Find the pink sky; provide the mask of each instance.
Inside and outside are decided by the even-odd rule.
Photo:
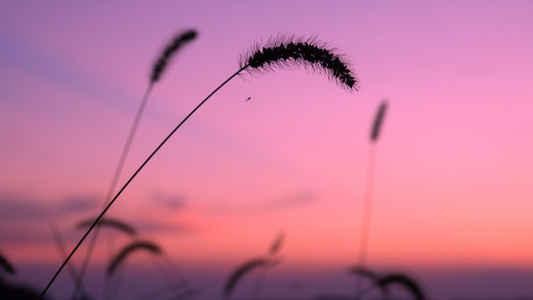
[[[158,243],[190,273],[211,268],[224,275],[243,260],[263,254],[279,231],[286,233],[280,277],[307,269],[338,274],[357,261],[371,123],[381,99],[389,99],[389,108],[377,150],[374,202],[368,264],[377,268],[419,272],[459,270],[472,271],[493,268],[523,270],[532,280],[523,286],[502,286],[501,295],[533,294],[533,217],[531,173],[533,166],[533,132],[531,74],[533,67],[533,3],[526,1],[368,2],[340,1],[196,2],[124,3],[24,3],[3,0],[0,7],[0,250],[15,266],[52,265],[41,278],[20,274],[40,287],[60,260],[47,221],[53,217],[72,247],[82,233],[73,228],[78,220],[98,213],[135,112],[148,83],[152,63],[173,33],[192,28],[199,30],[199,38],[180,52],[152,93],[120,182],[124,182],[179,121],[219,84],[238,69],[238,55],[247,51],[254,43],[279,34],[316,36],[347,57],[361,81],[361,91],[350,94],[321,75],[300,70],[278,71],[254,78],[234,79],[199,110],[143,170],[110,211],[110,215],[137,226],[142,236]],[[106,246],[99,250],[99,260],[105,260]],[[463,292],[479,296],[475,288]]]

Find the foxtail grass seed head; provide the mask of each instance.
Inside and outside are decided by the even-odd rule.
[[[370,137],[371,142],[375,143],[378,140],[380,132],[384,119],[384,118],[387,108],[388,105],[386,100],[384,100],[380,105],[375,117],[374,120]]]
[[[137,251],[142,250],[148,251],[154,254],[158,255],[162,252],[160,247],[155,244],[151,242],[143,241],[136,241],[124,247],[111,261],[108,267],[107,272],[107,276],[111,276],[114,272],[128,256]]]
[[[176,35],[166,47],[154,65],[151,76],[150,81],[152,84],[156,82],[160,79],[168,64],[170,60],[181,47],[189,42],[193,40],[197,37],[197,31],[193,29]]]
[[[256,44],[248,53],[241,55],[239,62],[240,67],[245,69],[251,74],[271,71],[275,69],[289,69],[302,67],[305,69],[324,74],[331,79],[343,87],[350,91],[357,91],[359,88],[359,81],[343,55],[336,54],[334,49],[329,49],[325,43],[319,41],[315,38],[292,37],[278,36],[279,37],[269,39],[265,44]]]

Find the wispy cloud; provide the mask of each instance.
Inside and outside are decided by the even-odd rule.
[[[225,214],[265,214],[301,208],[315,203],[317,197],[315,193],[310,191],[304,191],[299,193],[291,194],[276,198],[260,201],[249,202],[238,205],[216,204],[213,208],[211,212]]]
[[[186,235],[198,233],[198,229],[193,226],[189,224],[182,223],[178,224],[161,221],[149,220],[143,220],[134,222],[135,228],[143,235],[149,235],[152,233],[163,234],[182,235]]]
[[[42,221],[42,219],[50,217],[59,217],[72,214],[94,211],[98,204],[100,199],[94,196],[86,195],[78,195],[68,196],[53,202],[46,199],[41,199],[14,193],[8,193],[0,191],[0,219],[2,223],[10,221],[29,222]]]
[[[162,207],[163,208],[168,211],[174,212],[176,211],[183,210],[186,206],[186,202],[185,197],[181,196],[182,195],[169,194],[162,192],[157,192],[153,194],[152,198],[157,205]]]
[[[100,199],[94,196],[86,195],[77,195],[67,196],[53,202],[48,199],[33,197],[22,194],[0,191],[0,239],[4,245],[22,243],[29,243],[42,242],[49,243],[52,239],[48,223],[51,218],[56,219],[66,218],[84,213],[93,213],[99,207]],[[67,241],[78,237],[77,231],[66,231],[64,237]]]

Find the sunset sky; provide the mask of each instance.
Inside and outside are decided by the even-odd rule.
[[[401,271],[417,277],[434,300],[462,296],[472,297],[533,295],[533,87],[533,1],[371,1],[259,1],[63,2],[1,1],[0,6],[0,252],[21,270],[14,281],[28,283],[41,290],[62,262],[49,223],[55,220],[70,250],[84,233],[75,227],[78,221],[98,214],[129,129],[146,88],[153,63],[173,34],[195,28],[200,36],[181,50],[153,89],[119,183],[123,184],[158,144],[202,99],[239,68],[238,59],[255,45],[276,36],[315,37],[345,57],[361,81],[361,91],[349,92],[319,73],[295,68],[238,77],[215,94],[169,141],[124,192],[108,214],[137,228],[142,238],[159,244],[200,291],[199,299],[219,298],[224,281],[236,265],[264,254],[280,231],[286,234],[280,254],[283,263],[268,271],[264,297],[281,295],[304,299],[320,294],[352,295],[355,279],[346,270],[357,263],[372,121],[380,102],[387,98],[389,105],[376,151],[373,207],[367,265],[382,272]],[[127,241],[121,234],[110,230],[103,235],[90,271],[94,279],[104,270],[110,246],[117,248]],[[148,255],[139,255],[130,259],[128,268],[142,270],[152,279],[159,275],[147,265]],[[69,295],[73,282],[65,273],[51,290],[51,296]],[[138,272],[124,279],[123,286],[142,277]],[[78,266],[85,247],[73,259]]]

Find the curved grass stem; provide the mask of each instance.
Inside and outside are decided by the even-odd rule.
[[[125,144],[122,151],[119,161],[115,170],[103,204],[103,210],[111,199],[123,169],[123,167],[127,157],[143,113],[154,83],[150,83],[143,97],[130,130]],[[98,238],[100,227],[97,227],[90,241],[76,282],[75,297],[76,297],[82,284],[83,279],[89,263]]]
[[[55,241],[61,256],[66,257],[66,251],[64,243],[59,230],[54,220],[50,218],[49,225],[54,235]],[[69,265],[68,269],[71,276],[76,284],[76,293],[80,293],[83,299],[89,299],[88,294],[86,291],[79,278],[79,275],[73,265]],[[80,286],[77,286],[79,282]]]
[[[45,294],[57,277],[62,270],[86,238],[96,225],[126,188],[144,167],[159,150],[170,138],[192,115],[214,94],[221,88],[245,69],[250,65],[244,65],[236,72],[227,79],[212,92],[185,117],[170,133],[155,149],[126,182],[118,192],[113,198],[106,206],[95,220],[68,256],[61,265],[40,295],[41,300]]]
[[[253,289],[251,299],[254,300],[258,300],[260,296],[262,288],[266,275],[266,269],[262,269],[258,275],[257,273],[257,276],[255,280],[255,284]]]

